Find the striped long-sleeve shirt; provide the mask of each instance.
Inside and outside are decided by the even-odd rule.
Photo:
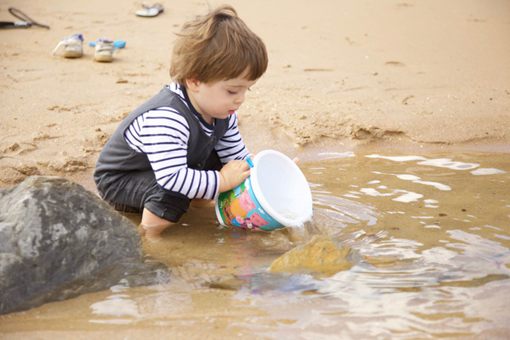
[[[161,107],[156,109],[145,112],[134,120],[124,134],[127,143],[134,151],[146,154],[153,170],[158,184],[167,190],[181,193],[191,199],[197,198],[204,199],[213,199],[217,196],[219,187],[219,172],[211,170],[196,170],[187,167],[187,145],[190,131],[186,119],[171,107]],[[237,112],[229,117],[228,128],[225,134],[218,142],[215,148],[222,163],[226,163],[231,160],[245,159],[249,154],[240,134],[238,127]],[[196,115],[204,132],[210,136],[213,132],[213,127],[204,121],[187,100],[180,86],[176,84],[172,84],[167,87],[173,92],[179,95],[183,101]]]

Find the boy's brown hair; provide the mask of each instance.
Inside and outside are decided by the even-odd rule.
[[[267,70],[268,58],[266,48],[262,40],[254,33],[248,27],[238,16],[234,8],[224,4],[206,15],[198,17],[194,20],[184,24],[173,49],[170,71],[170,75],[175,82],[185,85],[185,80],[193,78],[205,83],[236,78],[242,75],[249,80],[257,80]]]

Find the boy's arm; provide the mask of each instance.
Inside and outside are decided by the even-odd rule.
[[[126,139],[133,149],[138,152],[144,152],[147,156],[155,175],[157,183],[167,190],[180,193],[191,199],[214,199],[219,193],[230,190],[244,181],[249,175],[249,167],[244,159],[250,155],[243,142],[237,126],[237,118],[235,114],[230,117],[228,131],[218,144],[216,150],[221,160],[225,165],[221,171],[205,170],[196,170],[187,167],[187,143],[189,136],[189,128],[185,119],[171,108],[160,108],[146,113],[140,122],[134,122],[126,132]]]
[[[218,142],[215,148],[222,163],[225,164],[232,160],[241,160],[245,159],[249,156],[249,152],[247,148],[244,143],[238,127],[238,118],[237,113],[235,113],[229,117],[228,128],[225,134]]]
[[[196,170],[187,167],[187,142],[189,138],[189,129],[186,119],[170,108],[159,108],[145,113],[139,120],[133,122],[125,133],[125,139],[134,151],[146,153],[158,184],[167,190],[180,193],[191,199],[214,199],[218,193],[220,182],[220,173],[212,170]]]

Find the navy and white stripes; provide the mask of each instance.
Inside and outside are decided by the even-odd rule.
[[[187,167],[187,145],[190,132],[187,120],[174,109],[169,107],[161,107],[144,113],[134,120],[125,132],[124,136],[129,146],[137,152],[145,153],[154,171],[157,182],[164,188],[168,190],[181,193],[191,199],[197,198],[202,199],[214,199],[218,193],[219,183],[219,172],[210,170],[195,170]],[[244,144],[238,128],[237,113],[229,117],[228,128],[223,138],[219,140],[215,148],[223,164],[234,159],[245,159],[249,154]],[[173,83],[167,87],[180,96],[185,104],[189,106],[180,87]],[[202,128],[206,134],[211,135],[214,128],[199,120]]]

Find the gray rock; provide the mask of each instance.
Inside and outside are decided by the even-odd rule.
[[[133,223],[112,209],[95,195],[77,184],[60,177],[50,177],[34,176],[28,178],[16,187],[0,190],[0,314],[32,308],[47,302],[66,299],[85,293],[107,289],[121,281],[134,285],[150,284],[168,280],[168,274],[165,268],[159,264],[144,260],[139,236]]]

